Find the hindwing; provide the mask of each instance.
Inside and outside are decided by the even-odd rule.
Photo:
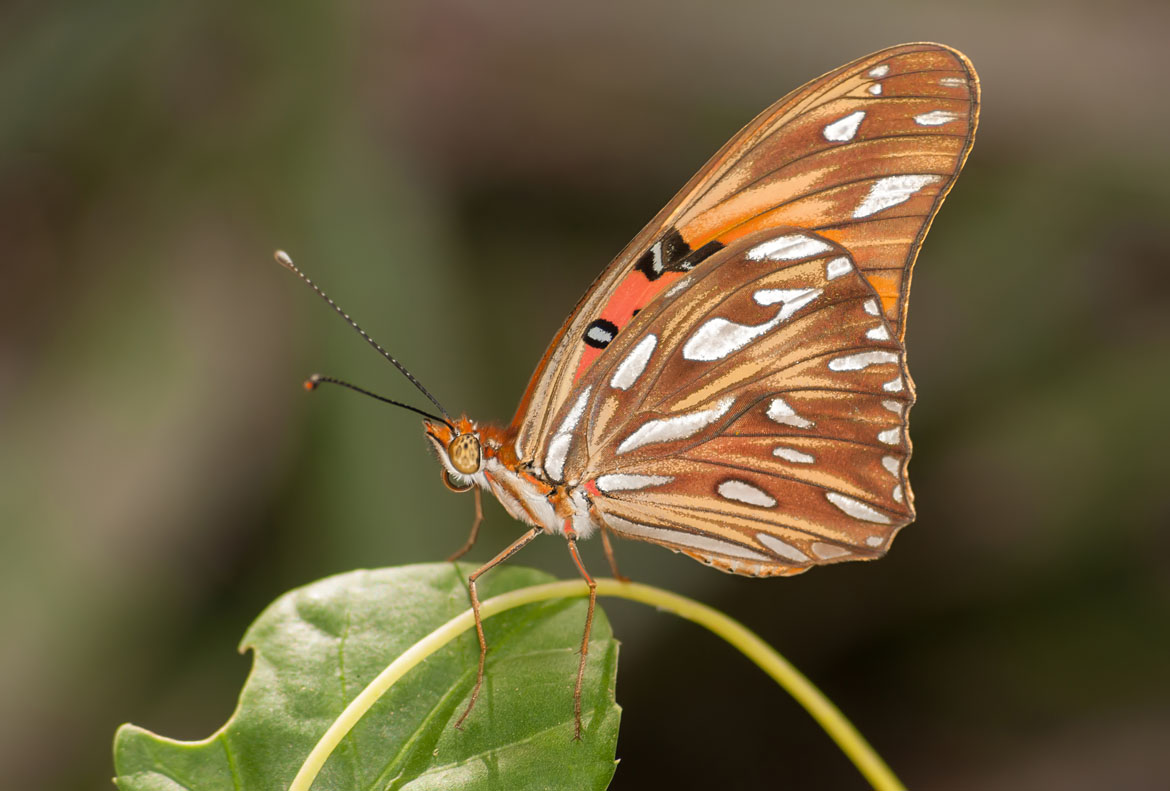
[[[555,415],[556,430],[541,447],[534,464],[552,481],[584,487],[601,522],[616,533],[666,546],[728,571],[758,575],[791,574],[818,563],[880,556],[897,530],[913,519],[912,496],[904,473],[910,450],[906,419],[914,397],[901,346],[880,306],[878,295],[842,246],[803,229],[780,228],[741,237],[661,295],[634,319],[579,381],[576,396]]]

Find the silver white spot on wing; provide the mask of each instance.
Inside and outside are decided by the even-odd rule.
[[[832,260],[826,265],[826,276],[828,280],[833,280],[846,274],[854,269],[850,260],[848,257],[840,257]]]
[[[904,406],[903,402],[890,399],[882,400],[883,407],[889,411],[900,416],[902,415]]]
[[[801,428],[810,428],[814,426],[814,422],[799,416],[790,405],[781,398],[773,398],[766,413],[768,418],[780,424]]]
[[[691,285],[691,279],[689,275],[680,279],[663,294],[663,299],[667,299],[684,290]]]
[[[776,505],[777,500],[759,488],[745,482],[733,479],[729,479],[720,483],[717,488],[718,494],[726,499],[745,503],[751,505],[770,508]]]
[[[823,560],[829,560],[851,555],[852,553],[846,548],[836,545],[823,542],[813,542],[810,548],[814,555]]]
[[[734,557],[757,561],[772,561],[771,557],[730,542],[723,541],[707,536],[675,530],[670,530],[636,523],[614,515],[604,514],[604,521],[616,532],[666,544],[672,548],[679,546],[700,551],[711,552],[724,557]]]
[[[822,293],[822,289],[762,289],[754,293],[753,299],[762,306],[768,306],[783,302],[783,308],[778,317],[781,320],[786,320],[798,310],[817,298]]]
[[[558,481],[562,479],[564,463],[573,437],[573,432],[576,428],[583,414],[592,386],[588,386],[582,391],[549,443],[544,465],[545,472],[554,480]]]
[[[862,370],[872,365],[898,362],[898,355],[893,352],[880,350],[860,353],[832,359],[828,364],[828,368],[833,371],[851,371]]]
[[[790,234],[766,241],[754,247],[748,252],[746,257],[751,261],[772,260],[794,260],[813,256],[831,249],[831,245],[820,239],[809,236],[797,234]]]
[[[885,325],[883,324],[875,327],[866,332],[866,338],[873,340],[890,340],[890,335]]]
[[[778,317],[759,325],[743,325],[717,316],[707,321],[697,329],[687,341],[682,350],[684,359],[695,361],[709,362],[721,359],[742,348],[758,337],[767,333],[780,323]]]
[[[609,344],[615,338],[613,333],[600,326],[592,326],[587,329],[586,335],[591,339],[602,346]]]
[[[811,464],[815,462],[815,458],[811,455],[790,447],[783,446],[779,446],[773,449],[772,455],[792,463]]]
[[[863,306],[865,312],[871,315],[876,316],[880,315],[880,313],[876,300],[870,299],[865,302]]]
[[[769,332],[792,315],[795,311],[809,303],[822,292],[818,289],[798,290],[763,290],[755,292],[755,299],[760,305],[774,304],[776,300],[783,302],[783,307],[772,320],[758,325],[744,325],[719,317],[708,320],[696,330],[686,342],[682,351],[685,360],[708,362],[721,359],[739,350],[755,339]]]
[[[632,386],[645,370],[647,364],[657,345],[657,337],[653,334],[649,334],[634,347],[616,369],[610,383],[613,388],[625,390]]]
[[[898,503],[903,503],[903,494],[901,484],[895,486],[892,492],[892,498]]]
[[[847,142],[853,138],[866,114],[865,111],[857,111],[824,126],[823,133],[825,139],[831,142]]]
[[[880,536],[875,535],[867,537],[866,542],[867,545],[873,547],[880,547],[883,543],[883,538]]]
[[[915,123],[921,126],[941,126],[957,120],[960,118],[959,114],[951,111],[941,109],[932,111],[915,116]]]
[[[868,72],[868,76],[872,78],[879,78],[884,77],[889,73],[890,69],[889,64],[882,64],[875,67]]]
[[[857,219],[870,216],[886,209],[905,202],[923,187],[941,180],[938,175],[900,175],[887,177],[877,180],[853,213],[853,218]]]
[[[883,524],[891,524],[889,517],[860,501],[837,492],[827,492],[825,496],[832,504],[851,517],[864,521]]]
[[[601,492],[628,491],[663,485],[674,480],[672,476],[615,473],[599,476],[596,480],[596,486]]]
[[[616,450],[619,455],[649,444],[667,442],[685,438],[694,435],[726,414],[735,400],[732,396],[720,401],[709,409],[692,412],[672,417],[647,421],[623,441]]]
[[[960,77],[944,77],[939,80],[939,84],[948,87],[962,87],[967,85],[967,79]]]
[[[809,561],[809,557],[795,547],[770,534],[760,532],[756,534],[756,539],[763,545],[782,557],[792,561],[801,563]]]
[[[661,275],[664,270],[664,266],[662,258],[662,240],[655,242],[651,249],[652,260],[651,264],[653,271],[659,275]]]
[[[890,474],[896,477],[900,474],[900,469],[901,465],[899,459],[893,456],[884,456],[882,459],[882,465]]]
[[[900,376],[892,380],[883,384],[883,389],[888,392],[900,392],[904,386],[902,378]]]
[[[901,431],[900,427],[895,427],[879,433],[878,436],[879,441],[885,444],[894,445],[899,443],[901,438]]]
[[[882,85],[879,83],[871,84],[867,90],[871,95],[877,96],[882,94]]]

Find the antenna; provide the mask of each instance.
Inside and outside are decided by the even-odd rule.
[[[313,391],[322,383],[329,383],[339,385],[388,404],[400,407],[423,416],[429,419],[444,423],[454,431],[458,433],[454,426],[446,419],[435,415],[401,402],[390,399],[359,387],[343,380],[318,374],[313,374],[303,383],[306,390]]]
[[[275,260],[282,266],[295,274],[324,300],[358,332],[364,340],[368,343],[393,365],[422,393],[435,405],[443,416],[442,421],[451,427],[452,422],[449,414],[429,391],[397,360],[375,341],[344,311],[310,279],[296,267],[290,256],[282,250],[277,250],[274,254]],[[417,412],[414,408],[380,397],[349,384],[331,378],[321,377],[318,381],[328,381],[342,385],[384,401],[402,406]]]

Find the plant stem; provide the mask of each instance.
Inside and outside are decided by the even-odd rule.
[[[903,791],[904,787],[885,763],[836,706],[790,663],[760,638],[737,621],[714,609],[691,599],[651,586],[602,578],[596,580],[598,595],[629,599],[671,612],[706,628],[733,645],[771,677],[809,712],[877,791]],[[330,726],[310,753],[289,787],[289,791],[308,791],[325,762],[341,741],[382,695],[411,669],[474,625],[472,613],[468,610],[444,624],[415,644],[391,663],[356,696]],[[582,581],[566,581],[518,589],[484,601],[481,606],[482,617],[486,618],[510,609],[543,600],[587,596],[589,587]]]

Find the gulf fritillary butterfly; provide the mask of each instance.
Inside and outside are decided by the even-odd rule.
[[[532,528],[468,578],[481,652],[475,686],[459,726],[474,707],[482,685],[486,650],[475,580],[542,533],[561,534],[591,591],[574,696],[577,739],[581,732],[581,691],[596,593],[575,544],[598,532],[615,575],[619,577],[608,533],[661,545],[729,573],[759,577],[798,574],[815,565],[878,558],[915,514],[906,469],[911,450],[907,426],[915,391],[906,366],[903,340],[912,267],[929,225],[960,171],[973,143],[979,107],[979,80],[966,56],[941,44],[917,43],[888,48],[834,70],[776,102],[728,142],[597,278],[553,339],[508,427],[454,418],[384,349],[361,333],[439,408],[442,418],[419,410],[450,489],[476,491],[476,521],[459,557],[473,545],[481,519],[480,489],[491,491],[510,515]],[[324,296],[281,252],[276,257]],[[315,375],[306,386],[322,382],[347,383]]]

